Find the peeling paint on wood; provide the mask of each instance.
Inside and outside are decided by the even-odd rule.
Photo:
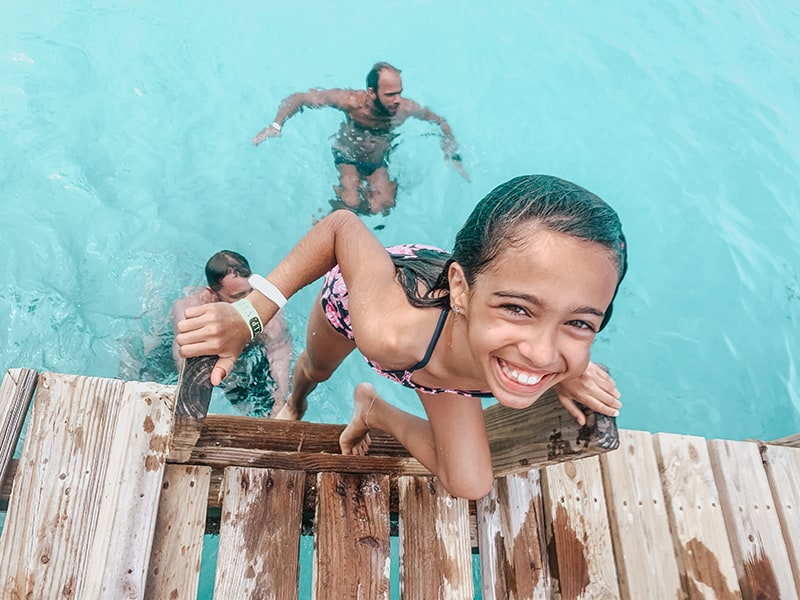
[[[215,596],[222,598],[253,598],[283,600],[296,599],[298,591],[299,553],[303,489],[305,476],[302,472],[233,467],[225,470],[223,516],[220,532],[215,589]]]

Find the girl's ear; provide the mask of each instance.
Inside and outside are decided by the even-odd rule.
[[[460,264],[454,262],[450,264],[448,271],[448,276],[450,292],[450,300],[452,309],[458,308],[461,313],[466,312],[469,301],[469,286],[463,269]]]

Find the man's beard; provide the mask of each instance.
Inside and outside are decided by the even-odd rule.
[[[395,113],[391,112],[379,99],[377,96],[374,100],[374,107],[378,114],[386,116],[394,116]]]

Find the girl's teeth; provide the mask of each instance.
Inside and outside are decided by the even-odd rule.
[[[542,380],[543,375],[538,375],[521,373],[515,369],[511,368],[504,363],[501,368],[506,375],[520,383],[526,385],[532,385],[537,383]]]
[[[538,376],[531,374],[530,374],[525,378],[528,385],[532,385],[538,383],[542,378],[542,376]]]

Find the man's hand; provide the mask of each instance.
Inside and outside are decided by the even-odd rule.
[[[251,337],[247,325],[233,305],[223,302],[216,303],[186,308],[186,318],[177,324],[178,334],[175,339],[180,348],[180,356],[185,357],[215,355],[219,357],[211,373],[211,383],[216,386],[230,373],[244,347]]]
[[[456,154],[448,157],[451,162],[455,168],[459,173],[467,182],[471,182],[470,176],[466,171],[462,163],[460,155]]]
[[[457,145],[454,139],[446,137],[441,138],[441,147],[445,157],[445,160],[451,161],[456,170],[457,170],[466,181],[470,182],[471,180],[463,165],[461,155],[459,154]]]
[[[258,145],[268,138],[280,136],[281,132],[281,126],[274,122],[263,129],[253,138],[252,143],[257,146]]]
[[[598,364],[590,362],[583,374],[576,378],[556,384],[555,391],[559,400],[569,413],[573,415],[581,426],[586,424],[586,417],[576,402],[580,403],[595,412],[614,417],[618,415],[621,404],[619,400],[620,394],[614,381],[605,369]]]

